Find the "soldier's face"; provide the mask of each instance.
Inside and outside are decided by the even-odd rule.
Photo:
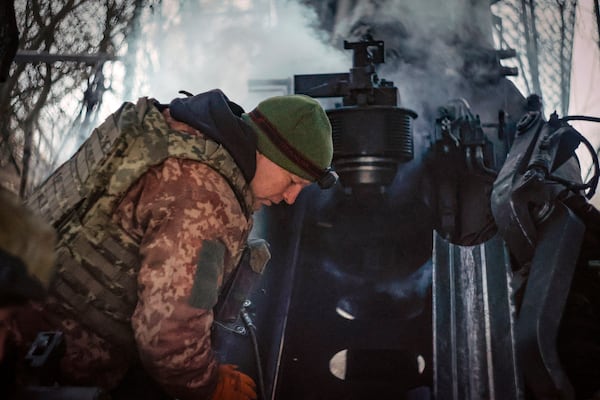
[[[253,207],[256,212],[262,205],[269,206],[284,201],[288,204],[293,204],[302,189],[310,184],[311,182],[296,175],[282,168],[261,154],[257,152],[257,164],[256,173],[250,184],[254,197],[254,203]]]

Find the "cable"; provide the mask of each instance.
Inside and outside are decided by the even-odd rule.
[[[592,198],[596,191],[600,177],[600,165],[597,152],[588,140],[580,133],[576,130],[572,130],[578,135],[579,139],[586,147],[590,153],[592,160],[595,172],[594,174],[587,183],[580,184],[552,175],[545,176],[548,180],[560,183],[564,185],[571,190],[576,191],[588,189],[590,190],[584,195],[588,199]],[[600,118],[587,116],[576,115],[572,116],[568,116],[561,118],[561,121],[582,120],[600,123]]]
[[[582,120],[583,121],[597,122],[600,123],[600,119],[599,117],[595,117],[579,115],[575,115],[571,116],[567,116],[560,119],[562,121]]]
[[[257,369],[257,377],[259,389],[260,393],[261,393],[260,398],[266,400],[266,393],[264,383],[264,379],[257,338],[256,331],[256,327],[253,322],[245,308],[242,308],[241,312],[241,316],[248,329],[252,341],[255,358]]]
[[[581,115],[575,115],[571,116],[568,116],[561,118],[561,121],[566,121],[577,120],[595,122],[600,123],[600,118],[596,117],[587,116]],[[592,148],[590,151],[594,158],[594,153],[596,158],[597,160],[598,154],[597,150]],[[599,173],[596,165],[594,165],[597,174]],[[587,174],[586,175],[586,179],[589,174],[589,169]],[[590,148],[590,146],[587,147]],[[597,182],[597,177],[596,180]]]
[[[594,175],[593,175],[588,182],[589,188],[590,189],[586,195],[586,199],[591,199],[595,193],[597,188],[600,177],[600,165],[597,152],[591,144],[581,133],[577,132],[582,143],[584,143],[591,155],[595,171]]]

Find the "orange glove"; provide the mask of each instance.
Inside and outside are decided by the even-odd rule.
[[[245,374],[237,370],[237,365],[223,364],[218,367],[218,382],[215,390],[210,400],[254,400],[257,398],[256,391],[256,385],[252,378]]]

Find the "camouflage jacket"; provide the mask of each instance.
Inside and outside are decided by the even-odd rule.
[[[85,245],[77,242],[79,226],[73,228],[73,220],[63,217],[54,221],[61,234],[59,249],[59,283],[70,288],[73,280],[78,280],[80,304],[70,304],[65,289],[52,288],[48,300],[21,318],[22,332],[31,339],[33,331],[44,329],[59,329],[66,333],[67,351],[62,361],[61,372],[65,384],[115,386],[132,364],[138,360],[169,394],[180,399],[209,397],[216,380],[216,361],[211,348],[210,333],[213,318],[212,310],[223,282],[237,265],[252,224],[250,212],[252,198],[248,187],[232,185],[232,179],[240,181],[241,175],[203,161],[193,144],[189,150],[167,153],[160,163],[143,166],[131,159],[104,176],[109,188],[106,194],[95,199],[85,216],[75,219],[92,232],[104,232],[102,240],[89,239]],[[207,147],[213,143],[191,127],[172,119],[167,110],[163,111],[164,118],[152,107],[148,107],[153,115],[145,129],[154,129],[167,121],[171,136],[197,137]],[[93,264],[115,264],[111,281],[95,278],[96,273],[88,267]],[[75,213],[81,213],[81,201],[64,205]],[[129,186],[118,182],[126,173],[136,177]],[[64,258],[63,251],[80,252],[80,258]],[[122,196],[114,188],[113,182],[122,186]],[[223,149],[216,147],[211,152],[221,151],[227,156]],[[71,274],[66,270],[87,271]],[[132,307],[128,309],[129,299],[134,299]],[[126,323],[121,327],[113,321]],[[186,145],[173,147],[181,150]],[[122,262],[125,268],[116,268]],[[88,294],[80,291],[82,285]]]

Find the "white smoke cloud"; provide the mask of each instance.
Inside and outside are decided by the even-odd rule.
[[[444,102],[460,94],[458,71],[463,63],[463,57],[453,43],[471,35],[470,41],[483,42],[486,34],[473,32],[473,26],[482,24],[465,23],[474,14],[473,7],[464,0],[406,2],[399,0],[367,0],[355,2],[341,18],[337,18],[331,36],[311,28],[319,18],[315,11],[294,1],[284,0],[257,1],[243,0],[225,2],[200,0],[185,2],[163,0],[160,7],[145,10],[140,38],[142,53],[138,59],[138,74],[124,78],[139,81],[134,97],[149,95],[165,102],[177,96],[177,91],[182,89],[195,93],[220,87],[231,99],[250,109],[262,98],[279,93],[250,92],[247,81],[254,79],[288,79],[297,74],[309,74],[333,72],[347,72],[352,65],[352,51],[342,49],[342,40],[359,41],[366,25],[370,26],[376,39],[385,40],[387,51],[402,57],[403,61],[389,59],[380,69],[380,77],[394,81],[400,92],[401,106],[413,109],[421,114],[424,104],[434,101]]]
[[[294,75],[333,72],[347,72],[351,66],[351,52],[342,48],[342,40],[358,40],[368,25],[376,39],[385,40],[388,57],[378,70],[380,78],[393,81],[399,90],[401,106],[412,109],[420,115],[415,124],[417,146],[432,127],[432,114],[437,107],[465,94],[465,80],[460,74],[465,56],[455,44],[462,43],[492,46],[491,25],[481,22],[490,15],[486,5],[476,8],[466,0],[407,2],[403,0],[364,0],[337,4],[340,8],[350,3],[344,18],[337,18],[331,37],[310,27],[320,18],[313,10],[289,0],[267,0],[263,1],[241,0],[224,2],[203,0],[184,2],[163,0],[160,7],[148,8],[143,16],[137,74],[125,77],[117,66],[112,74],[118,79],[134,79],[137,83],[133,98],[123,99],[115,83],[115,93],[107,96],[103,110],[104,116],[113,111],[123,102],[146,94],[167,103],[182,89],[195,93],[219,87],[233,100],[250,110],[261,99],[287,90],[284,86],[272,87],[272,91],[250,91],[248,80],[289,79]],[[577,63],[578,54],[576,50],[574,69],[571,113],[597,113],[588,110],[593,101],[582,102],[579,88],[598,86],[597,73],[580,72],[583,66],[592,66],[598,72],[597,63],[585,61]],[[582,153],[584,167],[590,164]],[[575,34],[582,36],[579,28]],[[490,97],[502,97],[496,93]]]
[[[248,86],[248,80],[289,79],[295,74],[335,72],[346,71],[351,63],[350,54],[326,44],[326,39],[315,30],[309,27],[317,18],[313,10],[292,1],[240,1],[227,3],[200,1],[183,3],[172,1],[163,1],[161,10],[147,10],[143,18],[141,40],[144,53],[139,59],[138,77],[127,77],[145,83],[139,86],[135,97],[150,95],[165,103],[178,96],[178,90],[186,90],[194,94],[216,88],[222,89],[232,100],[249,109],[262,99],[275,94],[282,94],[286,90],[283,86],[275,88],[273,92],[251,92]]]

